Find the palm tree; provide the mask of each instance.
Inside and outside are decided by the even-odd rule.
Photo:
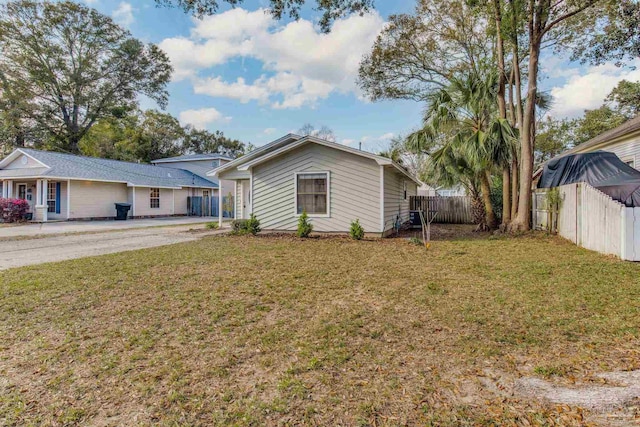
[[[495,169],[502,170],[510,166],[513,149],[517,137],[516,132],[506,119],[499,118],[497,111],[497,73],[489,72],[483,75],[477,72],[451,78],[449,85],[438,90],[429,97],[423,120],[423,128],[410,135],[406,143],[410,150],[429,151],[439,145],[439,150],[447,150],[451,155],[444,156],[440,155],[433,158],[436,163],[452,157],[463,159],[479,184],[481,196],[484,204],[486,218],[480,228],[493,229],[498,225],[490,197],[492,173]]]

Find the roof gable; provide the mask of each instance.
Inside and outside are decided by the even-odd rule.
[[[299,139],[303,137],[293,134],[288,134],[284,136],[256,149],[230,162],[220,166],[208,172],[206,176],[215,176],[222,171],[231,169],[264,154],[276,149],[281,146]]]
[[[20,148],[15,150],[8,156],[0,161],[0,169],[14,169],[37,168],[48,168],[48,166],[39,160],[27,151],[27,149],[22,149]]]
[[[265,150],[261,153],[251,159],[247,159],[236,166],[239,171],[246,171],[255,166],[275,158],[297,148],[310,143],[321,145],[355,155],[373,160],[379,165],[384,166],[391,166],[410,179],[418,185],[422,183],[414,177],[405,169],[390,159],[386,157],[349,147],[345,145],[325,140],[311,136],[306,136],[291,140],[277,146],[272,146],[269,150]],[[211,171],[217,174],[223,167]],[[232,162],[224,166],[230,166]]]

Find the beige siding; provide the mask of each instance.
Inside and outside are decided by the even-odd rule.
[[[352,220],[359,219],[366,232],[380,232],[380,168],[374,160],[316,144],[308,144],[291,151],[263,164],[253,167],[253,184],[254,190],[253,211],[261,222],[263,229],[282,230],[296,230],[298,218],[295,214],[295,172],[330,171],[330,217],[326,218],[317,217],[311,219],[315,231],[326,232],[348,232]]]
[[[70,215],[71,219],[90,218],[115,217],[115,208],[114,203],[119,202],[126,203],[128,199],[128,192],[126,184],[89,181],[71,181],[70,200],[71,198],[71,210]]]
[[[602,146],[603,147],[595,147],[592,149],[584,152],[590,152],[600,150],[612,152],[618,156],[622,160],[626,162],[633,160],[634,164],[633,165],[636,169],[640,170],[640,135],[635,135],[615,144]]]
[[[135,196],[136,196],[135,203],[135,214],[137,217],[144,216],[158,216],[173,215],[174,210],[173,205],[173,189],[160,189],[160,208],[150,208],[150,188],[144,187],[136,187]]]
[[[417,195],[417,187],[415,183],[396,170],[390,167],[385,167],[384,180],[384,206],[385,230],[392,229],[398,216],[403,223],[409,220],[409,197]],[[406,183],[407,189],[407,196],[405,200],[404,196],[404,183]]]
[[[189,189],[183,189],[179,190],[173,190],[175,191],[174,195],[175,199],[175,210],[174,215],[185,215],[188,213],[187,198],[190,196],[191,192]]]

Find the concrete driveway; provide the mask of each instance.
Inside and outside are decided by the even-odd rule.
[[[17,225],[8,225],[4,226],[0,223],[0,240],[5,238],[24,237],[30,237],[46,235],[93,232],[114,231],[138,228],[200,224],[208,222],[217,222],[218,218],[208,217],[167,217],[163,218],[138,219],[123,221],[116,221],[112,220],[104,221],[72,221],[37,223],[32,223]]]
[[[175,227],[158,227],[121,231],[110,231],[84,234],[66,235],[52,234],[48,237],[4,241],[0,241],[0,270],[11,268],[99,255],[160,246],[197,240],[208,235],[225,233],[227,230],[204,231],[190,234],[189,229],[204,228],[203,226],[184,225]]]

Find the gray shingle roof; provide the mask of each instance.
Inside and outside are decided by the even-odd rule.
[[[211,160],[220,159],[229,160],[233,160],[233,158],[228,156],[217,153],[204,153],[202,154],[191,154],[153,160],[152,163],[159,163],[172,162],[183,161],[206,160]]]
[[[74,155],[29,149],[19,149],[48,166],[48,168],[16,169],[0,170],[0,177],[9,178],[23,176],[53,177],[60,178],[82,179],[102,181],[124,182],[135,186],[168,187],[197,187],[218,188],[216,183],[183,169],[169,168],[165,167]]]

